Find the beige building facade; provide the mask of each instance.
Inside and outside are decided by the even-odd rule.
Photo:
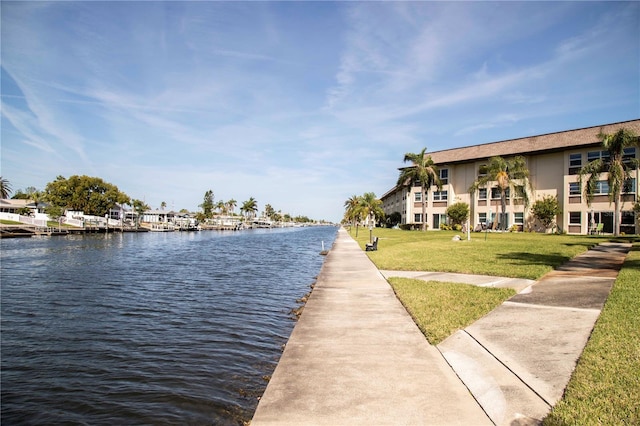
[[[439,229],[440,225],[447,222],[446,209],[457,201],[467,203],[470,207],[470,223],[472,231],[494,226],[499,222],[505,221],[507,230],[514,225],[520,230],[544,231],[543,227],[535,221],[530,212],[531,204],[546,195],[557,196],[561,211],[556,220],[555,229],[573,234],[586,234],[599,224],[602,232],[613,233],[614,204],[609,201],[606,173],[602,175],[592,202],[588,204],[578,181],[578,169],[597,158],[606,158],[607,152],[603,150],[598,135],[615,133],[619,128],[626,128],[640,135],[640,119],[529,137],[428,153],[439,170],[442,188],[432,187],[427,193],[426,221],[429,229]],[[469,189],[482,173],[491,156],[500,156],[507,159],[517,155],[523,156],[526,160],[533,189],[529,193],[530,205],[526,208],[522,200],[510,196],[507,202],[506,216],[502,218],[499,196],[495,181],[471,195]],[[424,194],[420,186],[396,186],[381,197],[387,217],[396,211],[402,215],[402,224],[422,224],[422,201]],[[621,209],[621,232],[628,234],[640,233],[635,220],[633,206],[638,199],[638,169],[632,172],[623,194]],[[639,148],[631,147],[625,150],[625,158],[640,158]]]

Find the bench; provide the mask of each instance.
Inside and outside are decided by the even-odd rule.
[[[373,243],[366,243],[365,246],[365,251],[377,251],[378,239],[378,237],[375,237],[373,241]]]

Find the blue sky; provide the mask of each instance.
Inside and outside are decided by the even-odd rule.
[[[267,203],[284,213],[340,221],[345,199],[368,191],[380,196],[394,186],[405,152],[433,151],[640,118],[640,2],[40,2],[1,2],[1,89],[2,95],[1,174],[16,190],[31,186],[42,189],[57,176],[86,175],[100,177],[134,198],[143,199],[154,209],[166,201],[168,208],[197,210],[206,190],[213,189],[216,201],[234,198],[239,204],[254,196],[261,211]]]

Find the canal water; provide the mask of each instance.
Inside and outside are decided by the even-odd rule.
[[[71,424],[102,425],[113,424],[237,425],[250,420],[296,321],[290,310],[301,306],[297,301],[308,292],[323,264],[322,243],[329,249],[336,235],[336,227],[311,227],[224,232],[208,231],[193,233],[122,233],[78,236],[0,239],[1,323],[1,420],[3,425],[25,424],[34,425]]]

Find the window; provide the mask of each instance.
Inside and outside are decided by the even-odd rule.
[[[524,213],[520,212],[522,213],[514,213],[514,224],[521,225],[525,224],[524,223]]]
[[[448,169],[441,169],[439,171],[439,175],[442,186],[448,184]]]
[[[635,178],[631,178],[626,180],[625,180],[622,191],[624,193],[630,193],[632,194],[636,192],[636,180]]]
[[[487,175],[487,165],[485,164],[483,164],[479,166],[478,171],[478,177],[483,177]]]
[[[480,188],[478,191],[478,199],[481,200],[486,200],[487,198],[487,189],[485,188]]]
[[[436,191],[434,192],[433,193],[433,200],[436,201],[446,201],[448,198],[448,191]]]
[[[581,191],[580,184],[579,182],[573,182],[569,183],[569,196],[579,196],[581,195]]]
[[[522,199],[525,193],[525,187],[522,185],[518,185],[513,189],[515,189],[514,194],[514,199]]]
[[[608,195],[609,193],[609,186],[607,181],[599,181],[597,182],[596,183],[596,187],[594,193],[594,195]]]
[[[415,198],[414,197],[415,201],[416,202],[421,202],[422,200],[422,192],[417,192],[414,194]]]
[[[576,154],[570,154],[569,161],[569,174],[572,175],[578,174],[582,166],[582,154],[578,153]]]
[[[418,213],[414,214],[414,223],[422,223],[422,215],[421,213]]]
[[[478,223],[483,224],[485,224],[487,221],[487,213],[478,213]]]
[[[634,147],[628,147],[623,149],[623,155],[622,159],[625,164],[630,165],[632,159],[635,159],[636,152],[636,148]]]
[[[587,157],[588,162],[591,162],[596,160],[601,159],[605,164],[609,162],[610,155],[608,151],[604,150],[606,151],[592,151],[588,152]]]
[[[569,224],[578,225],[582,224],[581,223],[581,212],[577,211],[579,212],[569,212]]]
[[[501,193],[499,188],[497,187],[493,187],[491,190],[491,199],[500,199],[501,197]],[[505,192],[506,199],[508,200],[510,197],[510,188],[507,188]]]
[[[621,214],[621,225],[634,225],[634,220],[635,216],[633,211],[622,211]]]

